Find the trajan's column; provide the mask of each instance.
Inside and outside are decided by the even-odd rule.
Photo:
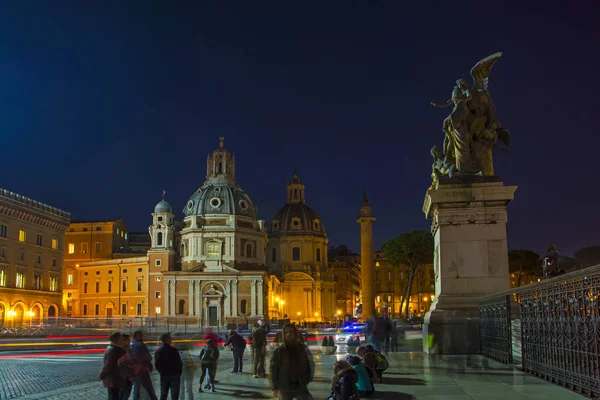
[[[375,279],[374,262],[373,227],[373,223],[376,219],[372,214],[372,210],[369,204],[366,191],[363,193],[363,204],[360,210],[360,216],[357,221],[360,225],[361,229],[361,285],[362,307],[362,319],[367,320],[376,316],[375,310],[374,293],[374,283]]]

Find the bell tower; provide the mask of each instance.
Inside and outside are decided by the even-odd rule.
[[[165,192],[163,190],[163,199],[155,206],[154,213],[152,213],[153,221],[152,225],[149,227],[149,231],[151,239],[151,250],[174,250],[174,214],[172,213],[172,209],[169,203],[164,200]]]

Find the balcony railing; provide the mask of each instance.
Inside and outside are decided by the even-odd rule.
[[[594,266],[533,284],[513,289],[482,298],[479,304],[481,354],[506,363],[513,363],[513,348],[520,343],[512,343],[512,326],[518,326],[520,321],[522,357],[522,367],[524,371],[566,387],[589,397],[600,397],[600,266]]]

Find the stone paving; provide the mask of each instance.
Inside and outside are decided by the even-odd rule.
[[[394,400],[485,400],[505,399],[516,400],[538,399],[559,400],[580,400],[584,397],[501,364],[480,357],[448,356],[429,357],[420,353],[391,353],[388,357],[391,366],[384,375],[385,382],[376,386],[377,392],[371,399]],[[0,392],[0,399],[20,398],[25,399],[50,399],[54,400],[81,399],[106,399],[106,392],[96,377],[100,367],[101,355],[77,361],[49,360],[26,362],[22,360],[0,360],[0,387],[9,387],[10,398],[5,392]],[[259,399],[273,398],[266,379],[253,379],[249,373],[240,376],[228,374],[232,364],[230,354],[224,352],[221,357],[217,377],[220,381],[216,393],[194,393],[194,399],[228,399],[234,397]],[[325,399],[329,393],[332,366],[336,358],[344,358],[344,354],[325,356],[315,351],[317,373],[315,381],[309,387],[315,399]],[[158,376],[152,375],[156,388],[159,383]]]

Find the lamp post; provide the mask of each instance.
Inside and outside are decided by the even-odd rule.
[[[300,326],[301,322],[300,317],[301,316],[301,312],[297,312],[298,319],[298,323]]]
[[[336,322],[337,322],[339,327],[341,324],[342,318],[343,320],[342,312],[341,310],[337,310],[337,314],[335,314],[339,317],[340,321],[339,320],[338,322],[336,317]]]

